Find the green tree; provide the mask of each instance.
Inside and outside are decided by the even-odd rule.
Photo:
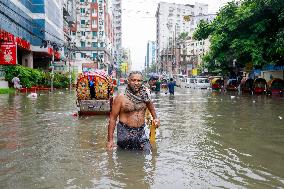
[[[246,63],[251,62],[253,63],[254,67],[261,67],[268,64],[274,64],[279,65],[284,64],[284,0],[244,0],[240,3],[236,2],[230,2],[222,8],[212,23],[200,22],[197,29],[194,34],[194,38],[198,40],[209,38],[211,43],[210,50],[203,58],[203,60],[210,71],[225,71],[229,69],[229,65],[236,59],[239,66],[244,68]]]

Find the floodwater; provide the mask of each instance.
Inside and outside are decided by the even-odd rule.
[[[107,116],[80,117],[76,116],[75,92],[57,91],[53,93],[40,93],[36,99],[27,98],[27,94],[13,95],[0,95],[0,188],[18,189],[50,188],[148,188],[284,188],[284,97],[256,96],[229,94],[218,94],[205,90],[178,89],[175,96],[163,94],[153,96],[156,108],[161,121],[161,125],[158,136],[151,155],[146,155],[140,152],[115,149],[111,152],[106,151]]]

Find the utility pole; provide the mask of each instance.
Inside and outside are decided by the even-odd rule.
[[[51,69],[51,91],[52,93],[54,89],[53,85],[54,81],[54,52],[55,54],[54,50],[54,46],[53,48],[52,56]]]
[[[72,85],[72,81],[71,66],[71,57],[72,59],[71,55],[72,57],[71,52],[72,54],[71,49],[70,47],[68,54],[70,55],[68,55],[69,57],[69,89],[71,93]]]

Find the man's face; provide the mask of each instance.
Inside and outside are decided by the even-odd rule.
[[[136,93],[137,92],[139,91],[142,85],[143,80],[142,79],[142,75],[138,74],[132,74],[128,80],[128,84],[131,90]]]

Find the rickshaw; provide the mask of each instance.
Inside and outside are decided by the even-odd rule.
[[[243,79],[241,82],[241,89],[243,93],[250,93],[254,90],[253,89],[254,80],[250,78],[246,79]]]
[[[105,71],[99,70],[94,70],[96,71],[82,73],[78,76],[76,89],[77,95],[77,99],[76,103],[79,108],[79,110],[78,114],[81,115],[90,115],[109,114],[111,110],[112,101],[114,90],[112,79],[111,77],[107,75]]]
[[[277,78],[270,80],[268,83],[268,88],[267,93],[273,95],[282,95],[284,92],[284,80],[279,78]]]
[[[258,78],[254,80],[253,90],[255,94],[259,94],[266,93],[267,87],[267,83],[265,79],[263,78]]]
[[[212,90],[221,90],[224,86],[224,80],[219,77],[215,78],[214,77],[211,81],[211,86]]]
[[[229,91],[237,91],[238,90],[238,86],[239,84],[237,80],[238,79],[230,79],[227,81],[226,90]]]

